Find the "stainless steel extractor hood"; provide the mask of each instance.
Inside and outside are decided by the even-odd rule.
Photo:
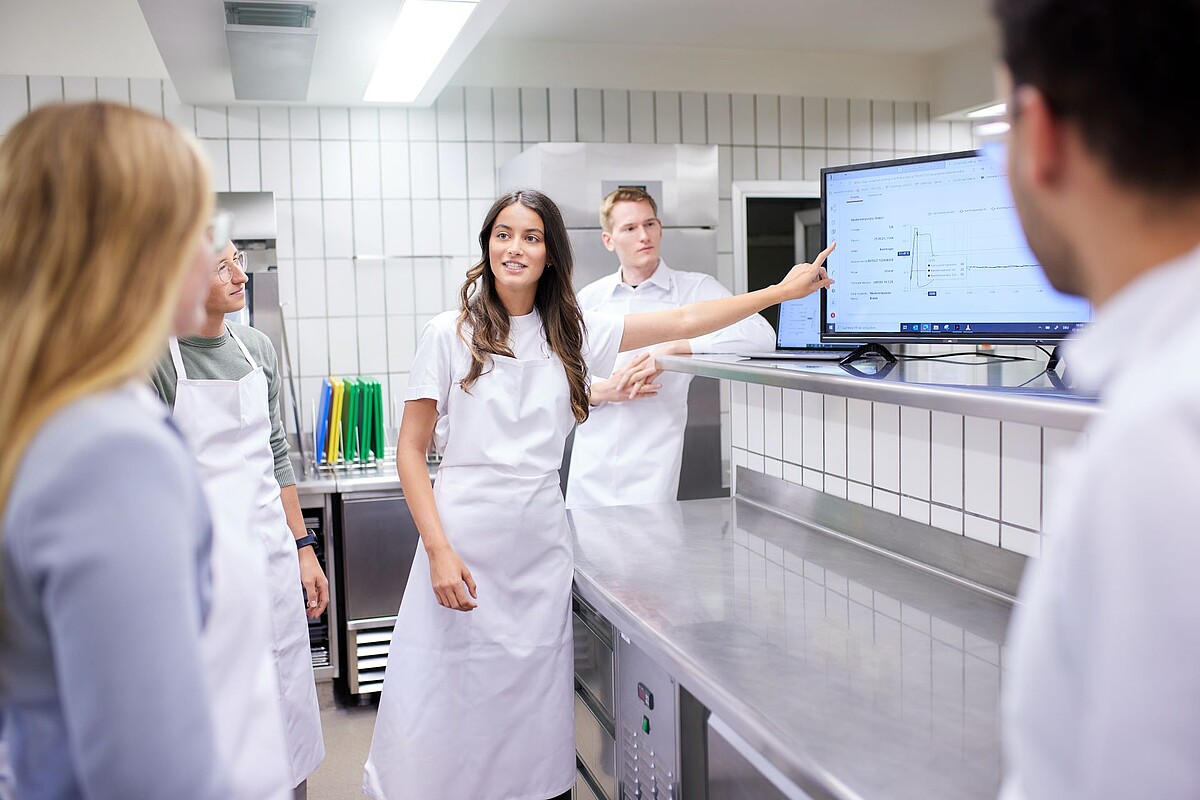
[[[255,2],[244,0],[226,0],[225,5],[226,22],[225,32],[235,96],[239,100],[262,101],[304,101],[307,97],[317,39],[317,30],[313,26],[317,4],[300,0],[275,0],[271,2]]]
[[[718,147],[709,145],[576,143],[539,143],[500,166],[499,175],[502,192],[529,186],[543,191],[553,199],[562,212],[575,256],[576,289],[618,268],[616,257],[606,250],[602,242],[598,212],[602,199],[618,186],[639,186],[655,198],[663,225],[662,257],[672,268],[717,274],[718,174]]]

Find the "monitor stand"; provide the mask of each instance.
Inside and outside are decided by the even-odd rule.
[[[850,364],[839,363],[839,364],[845,371],[854,376],[859,377],[877,380],[884,380],[896,366],[897,362],[893,360],[889,362],[887,361],[882,362],[874,373],[865,372]]]
[[[1051,353],[1045,369],[1048,372],[1052,372],[1056,370],[1061,362],[1061,355],[1060,346],[1056,345],[1053,349]]]
[[[858,360],[872,356],[877,356],[889,363],[893,363],[897,361],[896,357],[885,347],[878,343],[868,343],[860,346],[839,361],[840,365],[848,365]]]

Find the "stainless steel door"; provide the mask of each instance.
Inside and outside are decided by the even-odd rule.
[[[560,208],[567,226],[574,228],[598,228],[597,214],[601,201],[614,184],[644,186],[658,202],[664,225],[671,227],[715,227],[718,223],[718,155],[716,146],[700,145],[541,143],[530,148],[499,167],[500,190],[505,192],[524,187],[536,188],[550,196]]]
[[[348,622],[366,619],[395,617],[402,600],[419,537],[403,496],[393,493],[358,497],[344,495],[342,500],[341,533],[342,548],[340,554],[345,605],[343,618]]]
[[[708,725],[708,775],[707,794],[708,800],[812,800],[811,796],[803,791],[784,775],[719,718],[711,716]]]
[[[579,694],[574,694],[576,751],[578,759],[588,771],[608,800],[616,800],[618,796],[618,780],[616,768],[616,743],[603,724]]]
[[[614,696],[614,657],[610,635],[607,642],[598,632],[599,628],[593,620],[599,619],[602,625],[607,625],[606,621],[576,601],[573,617],[574,668],[578,692],[586,693],[591,702],[595,704],[606,714],[609,727],[614,724],[615,711]]]

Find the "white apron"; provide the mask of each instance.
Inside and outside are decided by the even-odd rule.
[[[692,376],[665,371],[654,381],[662,386],[656,396],[617,403],[607,403],[591,410],[588,420],[576,429],[568,477],[567,506],[572,509],[624,505],[674,502],[678,494],[688,410],[688,394]],[[630,295],[623,304],[611,302],[603,306],[606,311],[618,310],[622,313],[641,313],[673,309],[684,305],[673,290],[666,298],[641,298]],[[614,372],[658,346],[620,353]]]
[[[270,443],[271,426],[266,375],[231,329],[229,334],[253,368],[242,380],[188,380],[177,340],[171,338],[170,347],[178,381],[173,419],[195,451],[214,517],[214,596],[205,655],[216,700],[230,716],[226,724],[217,715],[220,739],[230,727],[237,743],[220,742],[240,764],[269,774],[276,750],[270,722],[259,722],[257,716],[281,719],[287,788],[298,785],[314,771],[324,754],[295,540],[285,521]],[[234,666],[235,654],[259,641],[248,609],[266,602],[265,623],[270,655],[272,703],[247,708],[246,689],[237,686],[247,673]],[[235,587],[227,580],[228,596],[221,600],[217,544],[223,540],[221,563],[233,564],[239,580],[256,582]],[[227,626],[219,626],[218,604],[227,603]],[[240,726],[252,724],[260,729],[253,732]],[[227,681],[217,679],[222,671]]]
[[[384,687],[364,779],[364,792],[378,800],[547,800],[572,788],[575,773],[570,595],[573,576],[573,556],[568,523],[557,477],[565,439],[574,424],[565,369],[557,358],[525,360],[493,356],[493,369],[479,378],[468,395],[457,384],[451,389],[447,413],[453,432],[434,486],[437,507],[447,538],[474,576],[478,589],[478,608],[466,613],[439,607],[432,590],[427,554],[418,547],[392,638]]]

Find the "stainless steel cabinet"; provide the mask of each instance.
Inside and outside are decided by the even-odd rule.
[[[309,633],[315,681],[335,680],[339,674],[339,639],[337,627],[340,618],[337,593],[338,571],[331,498],[328,493],[300,491],[299,498],[307,527],[317,532],[318,544],[315,551],[329,581],[330,602],[325,612],[316,620],[309,621]]]
[[[363,697],[381,691],[392,632],[408,580],[419,536],[403,495],[395,491],[368,491],[342,494],[340,498],[339,556],[342,630],[344,660],[342,673],[347,693]]]
[[[708,720],[708,744],[707,763],[708,777],[707,794],[708,800],[812,800],[811,796],[803,791],[771,764],[748,743],[722,720],[714,716]]]
[[[603,797],[599,794],[593,788],[589,780],[581,771],[577,771],[577,778],[573,796],[574,800],[603,800]]]
[[[611,624],[576,595],[573,599],[573,616],[575,691],[575,722],[577,765],[581,778],[577,781],[600,800],[618,800],[619,793],[615,731],[615,709],[614,686],[615,681],[614,632]],[[577,787],[576,795],[584,797],[588,795]]]
[[[575,793],[586,798],[587,792],[607,800],[681,800],[676,683],[664,669],[614,629],[613,625],[576,594],[573,599],[576,755],[580,776]]]

